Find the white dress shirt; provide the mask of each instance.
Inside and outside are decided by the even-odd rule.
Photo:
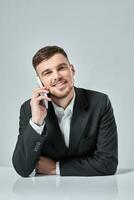
[[[66,146],[69,147],[70,130],[70,124],[73,112],[73,109],[75,97],[75,93],[74,92],[74,96],[73,98],[69,104],[66,108],[66,109],[63,108],[57,105],[53,102],[52,102],[55,112],[56,115],[58,120],[59,126],[63,135],[63,137],[65,141]],[[32,122],[31,118],[30,120],[30,124],[33,128],[38,134],[41,134],[45,125],[45,121],[44,124],[41,126],[39,126]],[[56,162],[56,172],[57,176],[59,173],[60,175],[59,162]]]

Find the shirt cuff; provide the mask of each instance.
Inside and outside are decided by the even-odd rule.
[[[56,175],[60,175],[60,171],[59,162],[56,162]]]
[[[42,126],[39,126],[33,122],[32,121],[30,118],[29,122],[32,127],[37,133],[41,135],[42,132],[44,128],[45,124],[45,121]]]
[[[34,177],[36,175],[35,168],[29,176],[30,177]]]

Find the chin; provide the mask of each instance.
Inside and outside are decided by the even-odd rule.
[[[66,89],[62,91],[55,91],[51,92],[51,97],[57,98],[60,99],[67,97],[72,91],[73,87],[72,88]]]

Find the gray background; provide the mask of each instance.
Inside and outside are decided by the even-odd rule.
[[[49,0],[0,0],[0,165],[5,166],[11,165],[11,157],[17,139],[18,131],[18,122],[20,105],[26,100],[30,98],[32,90],[36,85],[36,78],[35,73],[32,67],[31,60],[34,53],[40,48],[46,45],[52,45],[54,44],[62,46],[68,53],[71,63],[75,65],[76,70],[75,85],[79,87],[83,87],[104,92],[108,94],[112,103],[118,127],[119,147],[119,168],[134,168],[134,160],[132,156],[134,149],[133,129],[134,119],[133,115],[134,111],[133,107],[134,97],[133,87],[134,61],[133,57],[134,53],[134,1],[126,0],[66,0],[68,1],[60,0],[53,1]]]

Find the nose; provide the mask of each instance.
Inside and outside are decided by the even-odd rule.
[[[58,80],[61,76],[59,72],[55,70],[53,73],[53,79],[54,81]]]

